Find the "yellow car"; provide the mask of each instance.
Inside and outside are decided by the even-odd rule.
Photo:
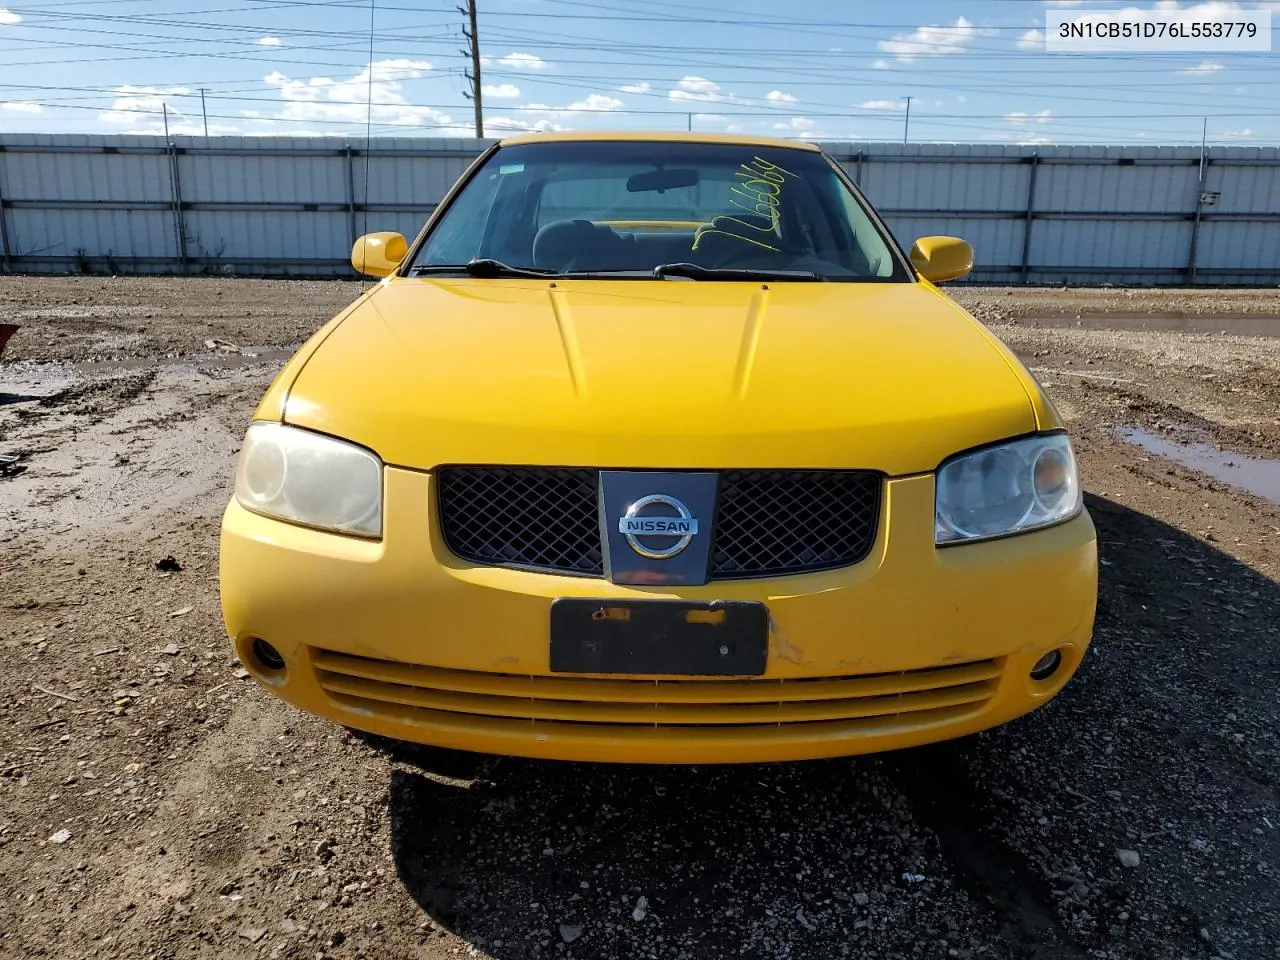
[[[283,368],[248,427],[221,533],[221,604],[238,657],[261,684],[291,704],[341,724],[393,738],[478,752],[593,761],[688,763],[771,761],[851,755],[958,737],[1006,722],[1048,701],[1076,671],[1092,636],[1097,590],[1096,539],[1063,423],[1036,381],[1001,342],[934,286],[971,270],[972,248],[953,237],[921,238],[906,256],[848,176],[817,147],[781,140],[733,136],[571,133],[514,137],[489,148],[461,177],[412,243],[390,232],[361,237],[351,255],[357,270],[384,279],[316,333]]]

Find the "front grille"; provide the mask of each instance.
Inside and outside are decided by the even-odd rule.
[[[866,472],[774,471],[730,471],[722,474],[719,506],[712,548],[712,575],[721,578],[748,577],[768,574],[806,572],[854,564],[865,557],[874,542],[879,513],[880,477]]]
[[[720,472],[719,502],[712,544],[711,577],[717,579],[764,577],[831,569],[858,563],[870,552],[878,528],[882,483],[879,475],[869,471],[729,470]],[[487,467],[451,467],[438,471],[438,504],[442,533],[449,550],[462,559],[485,565],[511,565],[553,572],[602,577],[603,563],[598,505],[598,471],[586,469]]]
[[[602,576],[603,560],[597,506],[598,472],[585,469],[489,468],[451,468],[438,471],[438,493],[442,531],[449,549],[458,557],[487,565],[513,564],[546,570]]]
[[[1001,661],[993,659],[904,672],[808,679],[680,680],[521,675],[430,667],[313,649],[312,660],[319,685],[333,701],[375,715],[454,723],[467,718],[489,718],[517,724],[584,724],[629,727],[754,727],[841,722],[847,732],[930,725],[981,710],[995,692],[1002,670]]]

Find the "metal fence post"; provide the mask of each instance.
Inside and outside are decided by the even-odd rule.
[[[860,148],[856,155],[856,161],[854,181],[861,189],[862,183],[863,164],[864,156],[863,151]]]
[[[186,233],[180,182],[177,149],[172,141],[168,141],[166,145],[166,152],[169,159],[172,202],[175,222],[175,232],[177,244],[177,251],[182,273],[187,273],[188,258]]]
[[[1195,198],[1195,204],[1186,271],[1188,285],[1195,285],[1197,274],[1198,246],[1204,203],[1206,177],[1206,167],[1210,161],[1206,158],[1202,157]]]
[[[1038,152],[1033,152],[1030,158],[1029,182],[1024,219],[1024,234],[1021,254],[1020,273],[1022,283],[1027,284],[1029,277],[1030,264],[1029,260],[1032,226],[1035,209],[1035,199],[1037,176],[1039,161]]]
[[[345,147],[347,190],[347,203],[349,218],[349,225],[352,244],[358,238],[355,193],[355,185],[353,150],[349,143]]]
[[[10,243],[6,209],[6,203],[3,193],[3,163],[0,163],[0,260],[6,273],[12,271],[12,262],[13,256]],[[5,157],[4,147],[0,147],[0,161]]]

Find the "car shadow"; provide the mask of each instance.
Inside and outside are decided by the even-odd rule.
[[[1210,956],[1209,946],[1244,960],[1252,942],[1280,942],[1275,875],[1259,876],[1254,863],[1280,863],[1280,829],[1261,838],[1224,808],[1275,810],[1277,794],[1280,586],[1201,539],[1111,501],[1089,498],[1102,546],[1101,593],[1095,643],[1076,677],[1050,705],[1003,728],[959,741],[853,760],[719,767],[618,766],[526,761],[422,748],[362,737],[397,761],[390,785],[390,840],[398,879],[423,911],[423,937],[455,933],[487,956],[509,960],[528,957],[911,956],[1087,957],[1089,949],[1120,946],[1123,957]],[[1188,843],[1224,850],[1244,842],[1261,846],[1238,859],[1209,859],[1188,853]],[[1149,869],[1130,869],[1116,859],[1117,848],[1140,849]]]

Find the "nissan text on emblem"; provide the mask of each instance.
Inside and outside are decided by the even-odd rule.
[[[673,557],[685,550],[698,532],[698,521],[681,501],[664,494],[654,494],[641,498],[633,503],[619,520],[619,532],[623,534],[632,550],[645,558],[661,560]]]

